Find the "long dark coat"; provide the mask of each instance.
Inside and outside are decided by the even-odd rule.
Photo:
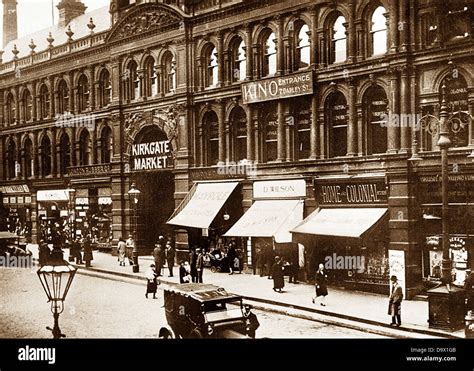
[[[271,269],[271,272],[274,284],[274,289],[280,289],[284,288],[284,280],[283,267],[281,263],[274,263]]]
[[[318,270],[316,274],[315,281],[316,297],[322,296],[326,296],[328,295],[327,284],[327,276],[325,273]]]
[[[401,303],[403,299],[403,294],[401,286],[397,283],[392,289],[392,292],[390,297],[388,310],[388,314],[392,316],[401,315]]]

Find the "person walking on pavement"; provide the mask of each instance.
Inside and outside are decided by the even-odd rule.
[[[269,243],[266,247],[265,260],[266,258],[266,268],[268,272],[268,279],[272,279],[272,268],[274,264],[275,260],[273,249],[273,248]]]
[[[279,256],[275,256],[275,261],[271,269],[271,275],[273,279],[273,291],[281,293],[283,288],[284,288],[284,279],[283,266],[281,258]]]
[[[77,236],[75,240],[73,243],[73,248],[75,256],[76,264],[83,264],[83,259],[81,249],[80,238],[78,237]]]
[[[175,261],[175,250],[173,245],[171,241],[169,240],[168,239],[166,246],[166,257],[167,265],[169,272],[169,277],[173,277],[173,269]]]
[[[203,277],[204,263],[204,259],[206,255],[204,249],[198,249],[198,254],[196,262],[197,278],[197,282],[199,283],[203,283]]]
[[[397,327],[401,327],[401,303],[403,299],[403,294],[401,286],[399,284],[396,276],[392,275],[390,279],[392,283],[391,296],[390,294],[388,313],[392,318],[392,322],[391,320],[390,326],[396,325]]]
[[[126,243],[125,242],[121,236],[119,239],[119,240],[117,248],[119,263],[120,266],[125,266]]]
[[[473,311],[474,309],[474,274],[470,269],[466,269],[466,277],[464,285],[464,287],[466,295],[466,303],[467,311]]]
[[[327,275],[325,271],[324,270],[324,265],[321,263],[316,273],[315,282],[315,296],[312,300],[313,304],[315,303],[318,297],[322,297],[320,305],[322,306],[326,306],[325,302],[325,298],[328,294],[327,285]]]
[[[160,271],[159,269],[160,265],[160,263],[161,245],[158,243],[154,245],[156,246],[155,247],[153,251],[153,256],[154,262],[158,276]]]
[[[234,272],[234,270],[238,270],[238,267],[236,267],[236,261],[237,255],[234,243],[235,242],[231,242],[228,249],[227,256],[230,273],[229,273],[231,276]]]
[[[85,238],[84,243],[84,259],[86,267],[91,267],[91,261],[93,260],[93,256],[92,249],[91,240],[89,235],[88,234]]]
[[[148,294],[152,293],[153,295],[153,299],[156,299],[157,286],[158,286],[156,267],[155,264],[151,264],[145,275],[147,279],[147,287],[145,296],[148,300]]]
[[[198,273],[197,270],[196,266],[197,260],[197,256],[196,247],[193,247],[190,254],[190,270],[191,278],[193,283],[197,282]]]
[[[40,266],[43,266],[48,264],[50,257],[50,250],[47,244],[44,240],[40,240],[39,245],[39,262]]]
[[[130,265],[133,265],[133,249],[135,245],[135,241],[133,239],[132,235],[129,235],[129,236],[126,242],[126,256],[128,260]]]

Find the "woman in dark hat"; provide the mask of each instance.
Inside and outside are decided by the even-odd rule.
[[[401,286],[399,284],[396,276],[392,274],[391,278],[392,286],[389,302],[388,314],[392,316],[392,321],[390,324],[391,326],[396,325],[397,327],[401,326],[401,303],[403,299],[403,294]]]
[[[274,286],[273,290],[276,292],[280,292],[281,294],[283,287],[284,289],[284,279],[283,266],[281,258],[278,256],[275,257],[275,262],[272,267],[271,270]]]
[[[324,266],[321,262],[319,265],[318,271],[316,272],[315,283],[315,291],[316,295],[312,300],[313,303],[315,303],[318,297],[322,297],[320,305],[325,306],[324,302],[325,298],[328,294],[327,285],[327,276],[324,270]]]
[[[148,294],[152,293],[153,295],[153,299],[156,299],[157,285],[158,287],[157,277],[158,275],[156,271],[156,267],[155,264],[151,264],[145,275],[147,279],[147,288],[146,292],[145,297],[148,298]]]

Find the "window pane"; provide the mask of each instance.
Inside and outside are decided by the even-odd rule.
[[[335,47],[334,45],[335,51],[335,57],[334,61],[335,63],[342,62],[346,60],[346,41],[347,40],[343,39],[335,42]]]
[[[384,54],[387,52],[387,31],[383,30],[385,31],[380,31],[373,33],[373,55],[377,55]]]

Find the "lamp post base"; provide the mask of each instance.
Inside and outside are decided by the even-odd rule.
[[[440,329],[453,332],[462,329],[464,326],[464,320],[466,313],[466,309],[464,297],[464,290],[452,285],[451,286],[443,285],[442,286],[432,289],[427,292],[429,305],[429,318],[428,322],[430,328]]]
[[[134,253],[133,256],[133,265],[132,269],[133,273],[137,273],[139,272],[139,268],[138,257],[137,253]]]

